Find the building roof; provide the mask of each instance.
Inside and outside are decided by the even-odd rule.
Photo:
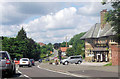
[[[41,42],[37,43],[41,45],[39,46],[45,46],[45,44]]]
[[[92,26],[90,30],[88,30],[86,34],[79,39],[93,38],[97,38],[106,36],[115,35],[115,32],[111,31],[113,30],[113,26],[112,28],[111,25],[107,23],[106,25],[105,23],[105,26],[102,30],[101,27],[100,23],[97,23],[93,26]]]
[[[66,52],[66,50],[70,47],[61,47],[59,48],[62,52]]]

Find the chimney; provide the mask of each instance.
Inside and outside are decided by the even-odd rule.
[[[107,9],[105,9],[100,12],[101,16],[101,29],[103,29],[105,25],[104,22],[105,13],[107,12]]]

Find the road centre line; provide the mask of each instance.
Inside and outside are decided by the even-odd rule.
[[[58,73],[71,76],[80,77],[87,77],[89,76],[85,76],[81,75],[81,76],[69,73],[59,72],[60,71],[55,71],[48,69],[42,68],[38,65],[37,67],[41,69],[46,70],[52,72]]]

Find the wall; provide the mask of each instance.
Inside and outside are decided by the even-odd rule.
[[[120,46],[116,45],[111,45],[112,58],[112,65],[120,65]]]
[[[94,57],[88,55],[90,55],[90,50],[93,50],[93,48],[94,40],[92,39],[85,39],[85,61],[90,61],[88,62],[92,61],[92,58]],[[93,52],[91,51],[91,55]]]

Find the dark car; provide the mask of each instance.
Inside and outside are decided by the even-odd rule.
[[[34,59],[30,59],[31,64],[34,66],[35,66],[35,62]]]
[[[45,61],[50,61],[50,59],[48,58],[46,58]]]
[[[42,59],[37,60],[41,63],[42,61]]]
[[[2,71],[2,76],[5,75],[5,77],[9,76],[11,76],[16,73],[16,67],[14,61],[13,62],[8,52],[6,51],[0,51],[0,71]],[[8,76],[6,76],[6,75],[7,75]]]

